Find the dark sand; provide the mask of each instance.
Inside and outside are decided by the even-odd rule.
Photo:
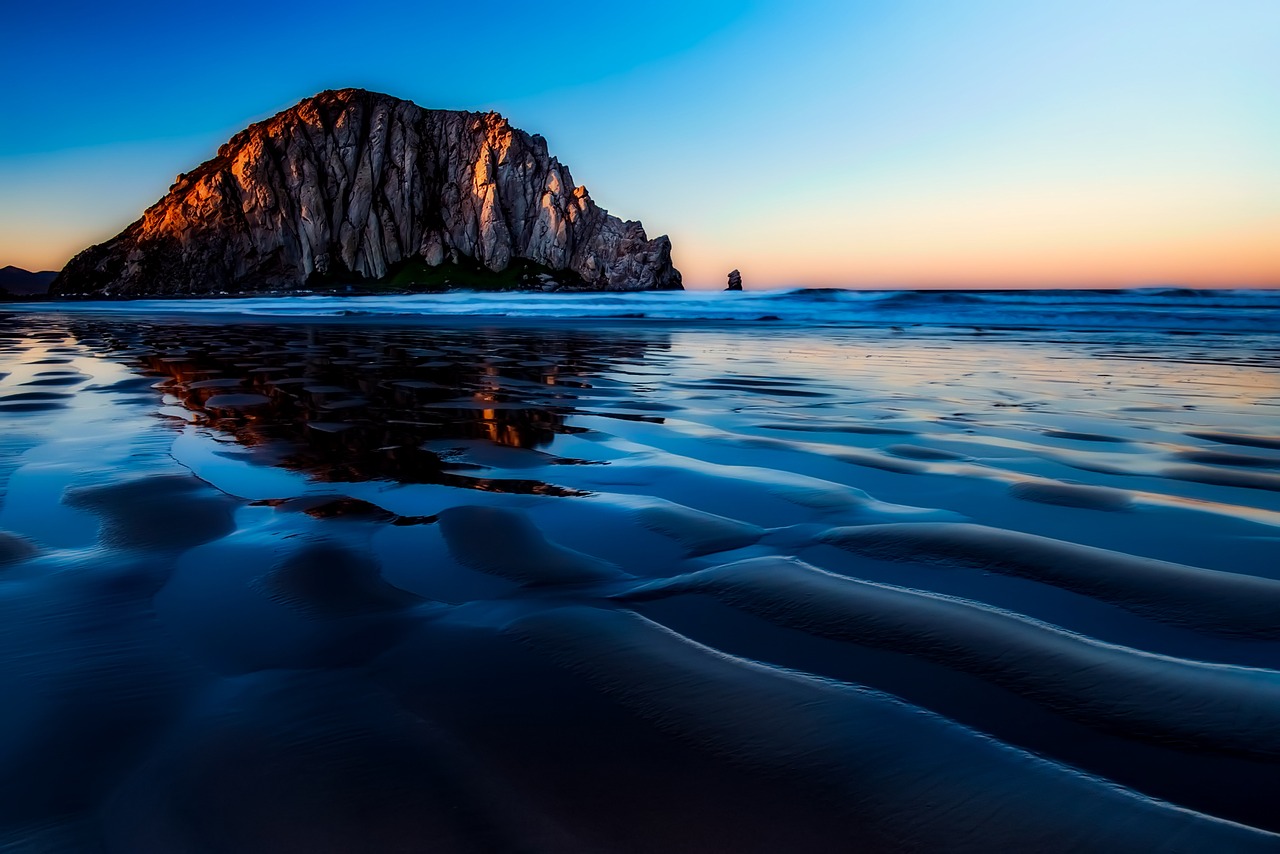
[[[1267,336],[856,330],[629,325],[201,323],[174,319],[2,314],[0,319],[0,852],[1280,851],[1280,438],[1280,352]]]

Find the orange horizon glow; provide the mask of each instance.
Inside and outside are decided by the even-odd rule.
[[[1083,234],[1072,240],[1037,240],[1025,235],[1010,236],[1008,247],[985,245],[971,234],[953,234],[951,240],[920,239],[908,232],[880,230],[869,237],[866,247],[855,246],[853,237],[844,251],[821,253],[821,246],[798,244],[790,251],[759,244],[743,247],[680,248],[686,244],[675,243],[674,260],[686,278],[686,287],[723,287],[729,269],[740,269],[747,289],[792,285],[804,287],[901,288],[1127,288],[1170,285],[1203,288],[1280,288],[1280,221],[1279,217],[1244,228],[1194,234],[1112,237]],[[987,242],[1000,242],[999,232],[989,233]]]

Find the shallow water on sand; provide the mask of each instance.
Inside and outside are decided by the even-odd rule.
[[[1280,850],[1273,794],[1280,785],[1280,343],[1275,336],[1098,332],[732,328],[643,325],[236,322],[48,314],[0,315],[0,849],[22,851],[407,851]]]

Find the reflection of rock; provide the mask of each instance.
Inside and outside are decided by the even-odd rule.
[[[728,285],[726,290],[731,291],[742,291],[742,278],[740,273],[736,268],[728,274]]]
[[[568,495],[580,493],[519,474],[518,470],[582,462],[543,451],[559,435],[586,431],[567,422],[568,417],[599,401],[601,390],[591,389],[597,375],[618,363],[642,361],[650,347],[666,347],[663,335],[601,337],[581,330],[476,334],[475,330],[433,330],[428,342],[420,330],[378,327],[340,328],[261,325],[249,330],[219,327],[149,325],[142,327],[97,320],[75,322],[70,331],[85,341],[109,342],[109,350],[127,350],[138,364],[169,379],[146,378],[201,422],[233,436],[259,462],[303,471],[316,480],[330,482],[378,480],[440,484],[495,492]],[[341,515],[379,509],[338,504],[325,507],[288,507],[321,515]],[[429,519],[385,514],[393,525],[421,524]]]
[[[515,129],[500,115],[423,109],[408,101],[355,89],[323,92],[234,136],[211,160],[178,177],[168,194],[121,234],[74,257],[50,287],[51,295],[110,295],[187,294],[297,289],[311,282],[348,284],[365,279],[401,281],[448,263],[481,287],[548,287],[548,271],[572,287],[594,290],[681,289],[681,276],[671,263],[671,244],[666,235],[650,240],[639,222],[621,220],[598,207],[548,149],[544,138]]]
[[[340,519],[361,522],[389,523],[402,527],[415,525],[430,524],[436,521],[436,516],[405,516],[396,514],[365,500],[339,495],[325,495],[321,494],[289,499],[269,499],[251,502],[255,506],[271,506],[285,511],[300,512],[317,519]]]

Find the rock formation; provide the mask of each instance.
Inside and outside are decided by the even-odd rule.
[[[728,287],[724,290],[731,291],[742,291],[742,280],[740,272],[736,269],[733,269],[728,275]]]
[[[350,89],[324,92],[239,133],[219,149],[217,156],[176,179],[168,194],[115,238],[77,254],[49,289],[53,295],[127,296],[292,290],[322,281],[337,284],[384,279],[409,265],[455,264],[500,273],[514,264],[554,273],[560,285],[595,290],[681,289],[681,275],[671,264],[669,238],[648,239],[640,222],[623,221],[595,205],[584,187],[575,185],[568,168],[549,155],[545,139],[516,130],[499,114],[430,110],[383,94]]]

